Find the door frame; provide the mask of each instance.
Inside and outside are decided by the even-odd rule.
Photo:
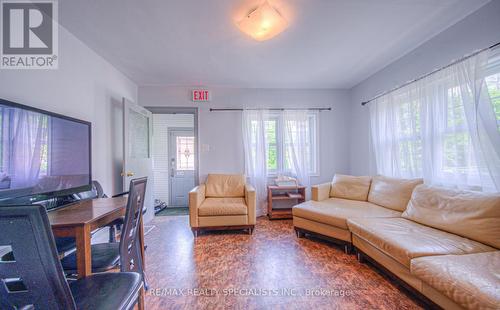
[[[199,160],[200,156],[199,149],[199,144],[200,146],[198,127],[199,129],[198,112],[198,107],[172,107],[148,106],[144,108],[150,111],[154,114],[193,114],[194,118],[193,122],[194,122],[193,130],[195,139],[195,155],[196,153],[195,161],[195,165],[194,180],[195,186],[199,186]],[[153,133],[154,136],[154,130]]]

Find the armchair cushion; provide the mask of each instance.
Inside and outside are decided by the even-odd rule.
[[[206,197],[218,198],[225,197],[245,197],[245,175],[235,175],[213,174],[209,174],[206,181]]]
[[[236,215],[247,215],[248,213],[247,206],[244,198],[234,197],[227,198],[206,198],[203,202],[198,209],[198,216],[213,216]]]

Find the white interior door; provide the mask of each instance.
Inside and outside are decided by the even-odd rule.
[[[188,129],[174,128],[169,130],[169,168],[170,174],[169,178],[170,202],[170,206],[177,207],[188,207],[188,194],[195,184],[195,162],[196,158],[195,149],[195,139],[193,129]]]
[[[123,122],[124,128],[123,132],[124,160],[122,172],[124,191],[128,191],[129,184],[131,179],[142,177],[148,177],[147,185],[146,189],[145,206],[147,206],[147,211],[143,218],[146,223],[154,217],[153,181],[152,148],[151,142],[152,140],[152,113],[144,108],[124,98],[123,99]]]

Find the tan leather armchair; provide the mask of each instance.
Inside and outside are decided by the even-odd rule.
[[[244,175],[209,174],[205,183],[201,184],[189,192],[189,209],[190,225],[194,235],[197,236],[199,231],[204,230],[239,229],[247,229],[250,234],[253,232],[256,221],[256,196],[255,189],[247,183]]]

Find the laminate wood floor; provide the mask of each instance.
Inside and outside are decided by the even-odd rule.
[[[414,298],[369,265],[359,263],[354,255],[346,255],[341,247],[317,239],[297,238],[294,233],[291,220],[270,221],[265,218],[259,218],[253,235],[249,235],[243,232],[206,232],[194,239],[190,229],[187,216],[175,216],[173,217],[156,217],[153,222],[156,227],[146,237],[147,250],[146,255],[147,274],[149,289],[146,294],[146,309],[421,309],[422,307]]]

